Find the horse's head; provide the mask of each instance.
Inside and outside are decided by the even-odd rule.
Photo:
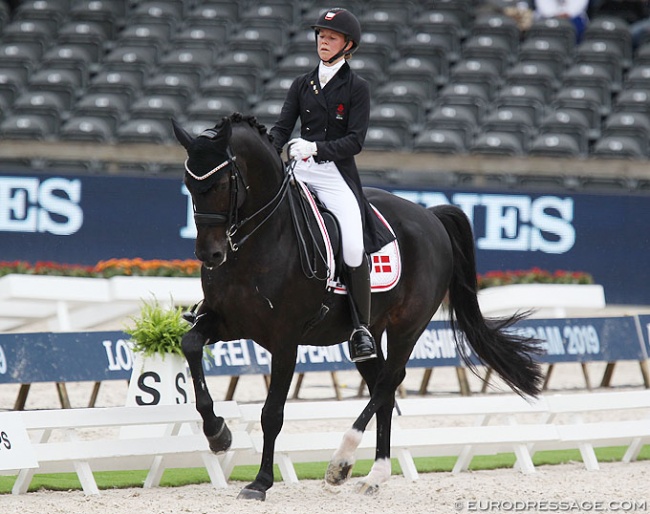
[[[255,120],[235,114],[231,117],[225,117],[214,128],[206,130],[195,138],[172,120],[175,137],[187,151],[184,182],[192,197],[197,234],[195,255],[208,268],[220,266],[226,261],[228,250],[237,250],[238,244],[232,237],[257,208],[254,202],[246,202],[249,196],[249,181],[260,180],[260,187],[252,188],[263,195],[267,194],[270,181],[264,176],[254,177],[246,176],[250,169],[265,168],[273,164],[281,171],[281,160],[266,137],[263,141],[259,136],[260,132]],[[274,162],[270,162],[269,156],[274,157]],[[243,208],[245,203],[250,204],[248,208]],[[233,120],[237,125],[234,131]]]
[[[185,163],[185,173],[184,182],[192,198],[195,214],[195,222],[197,226],[197,237],[195,247],[195,256],[209,268],[221,265],[226,260],[228,247],[227,230],[233,223],[238,209],[244,201],[245,195],[242,177],[238,171],[230,145],[232,126],[229,118],[225,118],[212,129],[206,130],[195,138],[172,120],[175,137],[187,151],[188,157]]]

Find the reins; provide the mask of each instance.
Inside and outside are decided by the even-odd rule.
[[[297,241],[302,270],[304,275],[308,278],[314,278],[318,280],[324,281],[328,279],[329,273],[327,259],[319,247],[317,238],[312,229],[312,225],[308,222],[309,218],[309,208],[303,195],[299,193],[297,202],[300,209],[300,214],[305,223],[313,251],[313,257],[311,260],[307,242],[301,229],[299,215],[293,195],[288,195],[291,216]],[[297,161],[293,160],[286,165],[285,171],[286,175],[294,179],[293,170]],[[318,276],[317,264],[316,260],[318,256],[324,265],[325,273],[323,277]]]
[[[233,252],[238,251],[240,246],[260,228],[264,225],[278,208],[286,196],[292,176],[286,174],[277,192],[271,200],[251,215],[240,221],[238,208],[239,190],[239,181],[243,183],[247,191],[248,187],[229,145],[227,146],[228,159],[218,165],[205,175],[197,176],[189,170],[186,160],[185,167],[187,172],[194,178],[201,181],[230,165],[230,190],[229,209],[227,214],[221,213],[210,213],[194,212],[194,220],[197,225],[229,225],[226,234],[229,246]],[[242,227],[254,220],[269,208],[272,208],[266,217],[255,227],[237,242],[232,239]]]
[[[194,211],[194,218],[196,225],[227,225],[226,236],[230,249],[235,252],[269,220],[281,205],[284,199],[288,196],[289,210],[297,241],[302,271],[306,277],[324,281],[329,277],[329,272],[327,259],[320,247],[318,238],[309,222],[309,207],[303,195],[299,192],[296,199],[293,194],[288,194],[291,182],[295,180],[293,172],[295,161],[291,161],[284,166],[284,177],[277,191],[272,199],[252,214],[239,221],[239,186],[240,180],[246,191],[249,188],[229,144],[227,150],[228,158],[204,175],[197,176],[188,168],[188,160],[185,161],[185,170],[194,180],[203,181],[230,167],[229,182],[230,186],[228,213],[207,213]],[[256,226],[237,241],[234,240],[235,236],[246,226],[265,213],[267,213]],[[324,265],[324,276],[319,276],[318,269],[319,261]],[[301,218],[305,222],[306,230],[301,226]]]
[[[231,249],[236,252],[243,243],[251,236],[263,225],[268,221],[278,208],[287,194],[291,178],[288,174],[286,174],[275,196],[266,204],[250,216],[244,219],[240,222],[233,225],[226,231],[226,236]],[[252,230],[240,239],[239,243],[233,243],[232,238],[238,231],[243,226],[254,219],[269,207],[273,207],[267,216]]]

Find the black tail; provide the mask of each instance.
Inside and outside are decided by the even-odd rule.
[[[472,370],[474,370],[467,354],[467,349],[457,336],[459,330],[463,332],[469,344],[483,364],[491,368],[519,395],[536,397],[541,391],[543,377],[540,366],[533,357],[541,352],[539,341],[509,333],[506,329],[527,315],[519,313],[507,318],[489,319],[484,318],[480,310],[477,295],[477,284],[474,240],[471,226],[464,212],[455,206],[442,205],[429,208],[442,222],[451,239],[453,254],[453,274],[449,289],[449,298],[452,328],[454,332],[459,353]]]

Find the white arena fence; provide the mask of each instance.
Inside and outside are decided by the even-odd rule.
[[[149,471],[143,487],[157,487],[165,469],[179,467],[205,467],[215,488],[225,488],[234,466],[241,464],[258,464],[262,445],[258,422],[262,405],[243,405],[231,401],[215,403],[215,412],[227,419],[233,433],[233,447],[221,456],[212,454],[200,429],[201,420],[193,404],[8,412],[0,413],[3,445],[0,450],[0,474],[16,475],[13,494],[25,494],[35,473],[76,472],[86,494],[99,494],[93,471],[144,469]],[[410,481],[419,479],[413,457],[432,456],[451,456],[456,458],[453,473],[459,473],[467,469],[473,456],[512,451],[516,457],[515,469],[523,473],[535,473],[532,456],[539,450],[578,448],[587,471],[600,469],[594,448],[605,446],[626,446],[623,462],[635,461],[643,445],[650,442],[650,390],[631,391],[544,395],[536,401],[528,402],[515,395],[489,395],[480,397],[411,399],[398,400],[392,437],[393,455],[399,462],[403,473]],[[363,400],[316,402],[290,402],[286,408],[285,423],[341,422],[343,427],[315,432],[309,429],[296,433],[283,432],[277,440],[275,457],[285,482],[298,483],[294,463],[327,461],[342,439],[343,434],[365,405]],[[366,432],[357,453],[358,458],[374,459],[375,432],[371,429]],[[608,421],[592,421],[590,414],[604,411],[612,413]],[[84,438],[84,430],[96,428],[93,439]],[[124,432],[124,427],[146,427],[138,432]],[[155,424],[164,428],[159,432],[150,429]]]
[[[35,473],[75,471],[87,495],[99,492],[92,472],[104,470],[147,469],[146,487],[157,486],[165,468],[205,466],[214,487],[226,487],[234,465],[260,463],[261,435],[258,424],[261,405],[246,405],[231,401],[217,402],[215,412],[228,420],[234,435],[232,449],[221,457],[211,454],[200,428],[201,419],[192,404],[23,411],[31,383],[41,382],[56,383],[63,407],[71,407],[64,384],[71,382],[95,382],[89,406],[93,406],[102,381],[130,379],[133,360],[125,333],[117,331],[99,332],[43,332],[0,334],[0,384],[21,384],[13,411],[0,412],[0,474],[17,475],[13,493],[25,493]],[[533,454],[542,449],[579,448],[586,470],[599,469],[594,447],[618,445],[626,446],[625,462],[633,461],[650,436],[650,390],[547,395],[530,404],[516,396],[493,394],[477,397],[399,399],[394,421],[393,454],[407,479],[417,480],[414,456],[456,456],[454,472],[465,471],[474,455],[514,452],[518,471],[534,473]],[[606,387],[618,361],[638,361],[645,388],[650,387],[647,365],[650,327],[650,315],[591,318],[555,317],[569,314],[572,307],[585,305],[584,300],[554,291],[546,308],[552,310],[546,319],[530,319],[515,326],[517,331],[540,338],[546,348],[547,382],[554,365],[579,364],[585,373],[586,386],[590,387],[585,367],[592,362],[608,363],[601,384]],[[297,482],[294,462],[327,461],[365,404],[365,399],[327,402],[288,402],[285,423],[341,422],[341,429],[284,431],[276,443],[276,459],[285,482]],[[130,295],[105,315],[122,317],[150,295],[129,288],[122,279],[98,286],[96,304],[63,287],[45,288],[23,300],[21,313],[33,304],[40,306],[41,314],[58,319],[63,330],[76,326],[75,320],[91,317],[128,290]],[[218,342],[204,365],[208,375],[232,376],[231,398],[238,376],[249,374],[267,375],[271,369],[269,355],[250,340]],[[458,370],[461,393],[471,393],[462,378],[466,368],[455,351],[449,327],[443,321],[433,320],[419,341],[408,367],[426,369],[421,390],[424,394],[431,369],[450,365]],[[352,369],[344,344],[330,348],[302,347],[297,365],[298,374]],[[0,305],[10,308],[25,290],[13,283],[16,276],[0,278]],[[357,453],[357,458],[374,458],[375,433],[367,431]],[[593,411],[612,411],[610,422],[596,422],[589,418]],[[495,314],[509,306],[495,302],[492,309],[482,303],[484,314]],[[169,283],[156,281],[161,290],[169,292]],[[188,299],[198,297],[189,281]],[[604,307],[602,289],[594,301]],[[460,418],[467,421],[463,426],[448,421]],[[533,293],[537,306],[542,296]],[[93,438],[87,439],[88,428],[93,430]],[[516,298],[512,289],[505,297]]]

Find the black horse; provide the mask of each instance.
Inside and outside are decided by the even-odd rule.
[[[283,411],[294,372],[299,345],[329,346],[347,340],[352,324],[346,297],[333,293],[325,278],[328,270],[321,256],[324,245],[308,216],[300,216],[300,197],[264,127],[253,118],[236,113],[194,138],[174,122],[175,136],[187,152],[185,183],[192,195],[198,232],[194,251],[203,264],[201,277],[204,297],[193,326],[181,342],[193,378],[197,408],[204,421],[203,430],[214,453],[228,450],[232,438],[223,418],[215,415],[202,368],[203,346],[219,340],[252,339],[272,354],[272,370],[268,395],[261,414],[264,442],[261,465],[255,480],[242,489],[239,498],[264,500],[273,483],[274,444],[283,424]],[[354,461],[354,453],[369,422],[376,414],[377,436],[376,459],[369,475],[361,482],[360,492],[374,492],[390,475],[390,447],[391,419],[397,387],[405,377],[405,366],[418,339],[447,294],[454,332],[462,331],[456,345],[461,355],[468,357],[467,341],[477,359],[500,375],[513,390],[524,396],[536,396],[540,391],[541,371],[533,357],[537,350],[537,341],[517,337],[506,329],[522,316],[493,320],[484,319],[478,305],[473,233],[467,218],[456,206],[441,206],[428,209],[379,189],[367,188],[364,193],[390,223],[398,239],[403,271],[397,285],[389,291],[373,294],[370,331],[378,342],[386,331],[387,354],[356,365],[371,393],[370,400],[345,436],[327,469],[326,480],[333,485],[347,481]]]

